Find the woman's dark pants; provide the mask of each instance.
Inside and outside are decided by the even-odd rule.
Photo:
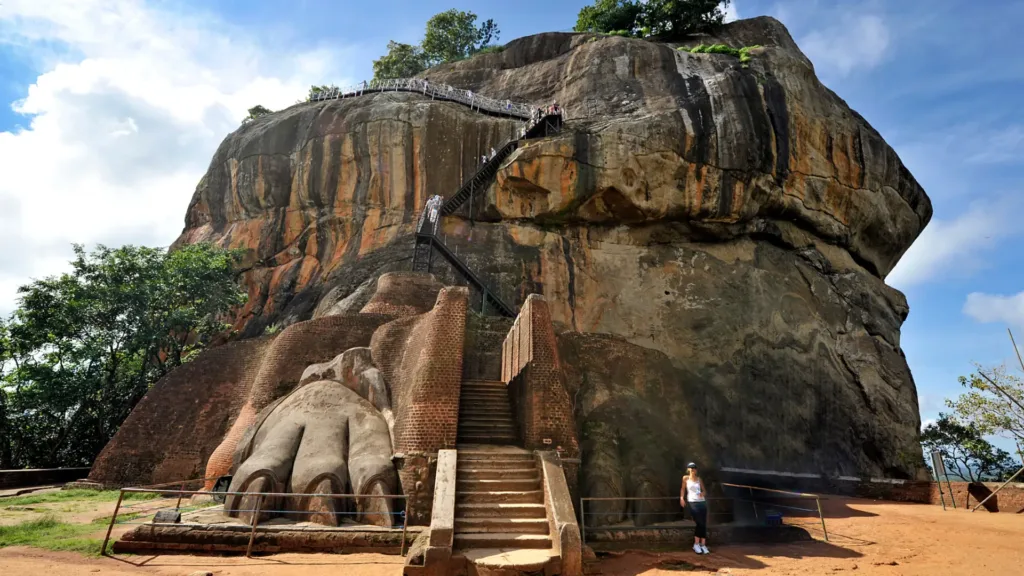
[[[706,502],[688,502],[688,506],[692,517],[696,524],[695,537],[700,538],[706,538],[707,514]]]

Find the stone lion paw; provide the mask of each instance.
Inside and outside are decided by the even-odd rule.
[[[394,522],[394,500],[372,497],[399,493],[397,475],[391,459],[392,447],[389,425],[379,409],[355,391],[336,380],[316,380],[303,385],[261,411],[254,425],[248,429],[236,448],[234,472],[229,491],[247,494],[229,496],[225,502],[225,511],[250,523],[258,501],[257,493],[295,493],[299,496],[265,496],[261,507],[260,521],[277,516],[335,526],[347,515],[359,522],[391,527]],[[354,499],[330,498],[329,494],[356,494]]]

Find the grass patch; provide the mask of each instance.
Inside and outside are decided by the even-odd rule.
[[[726,54],[738,58],[745,67],[752,58],[751,51],[762,47],[758,45],[743,47],[738,49],[722,44],[706,45],[703,44],[690,48],[681,47],[677,50],[685,51],[694,54],[708,53],[711,54]]]
[[[7,506],[22,506],[34,504],[59,503],[74,501],[95,502],[117,501],[120,492],[116,490],[102,490],[73,489],[41,494],[21,496],[4,499],[0,499],[0,505]],[[161,494],[149,493],[126,493],[123,500],[148,500],[160,498]]]
[[[71,524],[62,522],[51,516],[27,521],[11,526],[0,526],[0,548],[10,546],[30,546],[57,551],[71,551],[85,554],[98,555],[102,540],[97,538],[89,538],[84,535],[97,532],[97,526],[93,524]]]

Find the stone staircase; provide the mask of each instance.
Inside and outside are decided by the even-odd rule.
[[[470,380],[462,382],[457,440],[460,445],[474,444],[515,445],[518,441],[518,436],[506,385],[499,381]]]
[[[454,547],[458,550],[487,549],[530,549],[549,550],[552,546],[549,534],[549,523],[544,502],[541,474],[533,454],[522,449],[511,447],[482,447],[478,449],[458,449]]]

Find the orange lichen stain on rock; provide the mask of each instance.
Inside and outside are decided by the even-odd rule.
[[[388,227],[382,226],[382,220],[384,213],[380,208],[367,210],[362,226],[362,232],[360,241],[359,254],[360,256],[381,248],[386,242],[389,235]]]
[[[822,204],[822,209],[834,218],[846,226],[850,226],[850,212],[852,204],[852,196],[856,191],[840,184],[832,179],[825,180],[825,189],[823,193]]]
[[[241,213],[241,205],[238,188],[238,173],[239,163],[237,159],[231,157],[227,162],[229,173],[231,196],[231,206],[232,204],[231,214],[237,215]]]
[[[305,256],[301,261],[300,267],[296,281],[296,285],[294,289],[296,293],[307,287],[316,276],[320,269],[320,263],[314,256]]]
[[[256,158],[256,172],[254,186],[254,191],[255,199],[260,209],[264,209],[267,207],[266,188],[266,184],[263,171],[263,155]]]
[[[325,275],[332,271],[344,262],[344,257],[349,248],[350,241],[352,234],[353,221],[350,219],[338,219],[337,223],[334,227],[333,242],[333,250],[326,257],[326,261],[322,263]]]
[[[347,134],[342,137],[340,148],[340,158],[338,162],[339,171],[337,188],[334,195],[333,212],[338,215],[351,216],[358,180],[358,168],[354,156],[353,142],[351,136]]]
[[[283,224],[281,232],[281,239],[283,244],[287,246],[291,245],[307,230],[307,215],[306,211],[289,208],[283,215]]]
[[[862,152],[858,150],[859,143],[853,134],[838,134],[833,138],[831,151],[836,177],[844,185],[854,188],[858,186],[863,172],[863,167],[857,159],[858,155]]]

